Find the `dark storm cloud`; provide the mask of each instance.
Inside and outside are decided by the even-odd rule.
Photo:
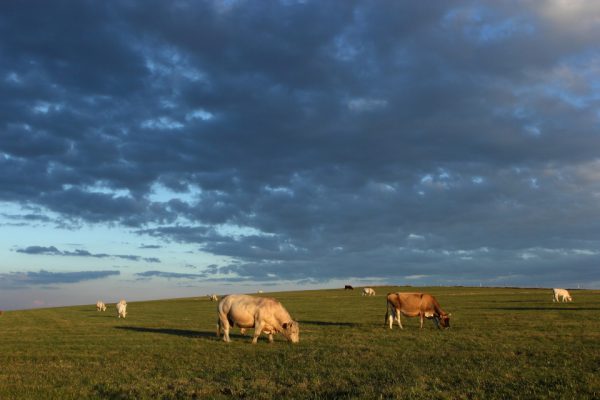
[[[16,250],[16,252],[25,254],[36,255],[66,256],[88,257],[99,258],[116,258],[134,261],[143,261],[153,263],[161,263],[160,259],[153,257],[143,257],[135,255],[114,255],[103,253],[92,253],[86,250],[78,249],[71,251],[62,251],[53,246],[46,247],[42,246],[28,246],[28,247]]]
[[[69,283],[75,283],[90,280],[100,279],[115,275],[119,275],[121,271],[88,271],[66,272],[53,272],[41,269],[37,272],[33,271],[23,272],[15,272],[0,274],[0,287],[6,289],[16,289],[28,286],[37,285],[47,285]]]
[[[351,276],[388,278],[423,275],[449,278],[520,276],[519,282],[560,274],[561,266],[572,266],[577,279],[600,280],[598,269],[592,267],[600,240],[600,213],[596,200],[600,190],[598,73],[600,28],[593,16],[600,10],[593,1],[562,9],[561,2],[492,3],[455,2],[423,5],[404,2],[185,2],[132,2],[123,3],[63,2],[33,6],[11,2],[0,5],[0,171],[0,200],[48,209],[72,221],[119,224],[167,241],[198,244],[198,249],[236,260],[214,272],[258,279],[327,279]],[[548,251],[560,255],[558,264],[543,257]]]

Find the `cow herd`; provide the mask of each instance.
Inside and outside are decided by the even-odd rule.
[[[127,313],[126,308],[127,308],[127,304],[125,300],[121,299],[116,305],[117,314],[118,318],[126,318]],[[98,300],[96,304],[96,310],[100,312],[102,312],[106,311],[107,307],[105,303],[101,300]]]
[[[226,295],[219,300],[215,293],[207,296],[210,301],[218,301],[217,308],[217,337],[223,336],[224,342],[230,342],[229,332],[231,328],[237,327],[241,329],[242,335],[248,328],[254,328],[252,343],[256,344],[259,337],[262,333],[267,334],[269,342],[273,342],[273,335],[280,332],[287,340],[293,343],[299,342],[299,325],[280,302],[272,298],[262,297],[256,297],[240,294]],[[386,300],[386,311],[384,323],[391,329],[395,320],[402,330],[401,315],[408,317],[419,317],[421,329],[425,319],[432,319],[438,329],[449,328],[451,314],[444,311],[435,297],[426,293],[405,293],[397,292],[388,294]],[[554,288],[552,302],[571,302],[572,298],[567,289]],[[127,302],[123,299],[116,304],[118,318],[125,318],[127,314]],[[375,296],[375,289],[363,287],[362,296]],[[104,302],[99,300],[96,304],[97,311],[106,311],[106,306]],[[353,290],[352,285],[346,285],[344,290]]]

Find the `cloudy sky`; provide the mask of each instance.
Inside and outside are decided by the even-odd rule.
[[[600,1],[439,2],[369,1],[134,1],[1,2],[0,13],[0,308],[8,309],[126,299],[158,298],[241,291],[334,286],[339,284],[490,285],[600,287]]]

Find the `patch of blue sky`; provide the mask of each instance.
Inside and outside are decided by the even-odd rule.
[[[274,186],[266,185],[265,187],[264,185],[264,190],[269,193],[279,195],[286,195],[291,197],[295,195],[293,189],[287,187],[279,186]]]
[[[516,35],[529,35],[534,32],[534,28],[531,24],[525,23],[521,18],[511,18],[503,20],[483,24],[473,32],[477,41],[483,44],[498,42],[502,41]]]
[[[64,107],[64,105],[59,103],[51,103],[42,101],[38,101],[32,108],[33,112],[39,114],[47,114],[50,112],[57,112],[61,111]]]
[[[347,107],[351,110],[357,112],[365,112],[377,110],[385,107],[388,105],[388,101],[384,99],[376,98],[353,98],[347,101]]]
[[[275,236],[271,233],[267,233],[252,227],[243,226],[231,224],[221,224],[215,226],[216,231],[221,235],[231,237],[235,239],[243,237],[254,236]]]
[[[60,256],[52,255],[36,255],[20,253],[15,250],[35,246],[48,247],[53,246],[62,251],[86,250],[94,254],[125,255],[139,255],[145,257],[153,257],[157,255],[137,251],[143,241],[148,244],[149,240],[125,229],[113,227],[104,224],[82,225],[75,229],[60,228],[60,216],[46,210],[31,210],[14,203],[1,203],[3,211],[0,215],[0,227],[3,233],[0,237],[0,272],[5,272],[19,270],[33,270],[41,268],[70,271],[100,267],[104,269],[118,263],[124,263],[122,259],[110,258]],[[34,218],[37,213],[38,218]]]
[[[100,182],[97,182],[93,185],[88,185],[81,187],[81,190],[90,193],[105,194],[110,195],[114,198],[125,197],[131,198],[131,192],[127,189],[117,189],[109,187]],[[63,190],[68,190],[74,187],[73,185],[69,184],[65,184],[62,186]]]
[[[22,81],[18,73],[12,71],[8,73],[7,73],[5,77],[5,81],[9,83],[18,84],[22,83]]]
[[[178,121],[166,116],[162,116],[154,119],[148,119],[141,122],[141,127],[145,129],[172,130],[176,130],[184,128],[184,124]]]
[[[492,8],[484,6],[475,6],[454,9],[444,15],[441,21],[442,26],[446,28],[461,29],[462,33],[470,40],[483,45],[501,42],[514,36],[521,35],[532,35],[535,31],[535,26],[523,17],[518,17],[504,18],[496,13]]]
[[[204,121],[208,121],[214,118],[214,114],[210,112],[203,109],[197,109],[187,113],[185,117],[186,121],[200,120]]]
[[[198,187],[192,186],[188,186],[188,190],[184,192],[177,192],[170,189],[160,183],[156,182],[152,185],[148,200],[155,202],[162,203],[174,200],[179,200],[188,204],[193,204],[197,202],[202,192]]]
[[[562,88],[555,86],[548,86],[544,88],[545,94],[549,97],[558,98],[563,102],[570,105],[574,108],[581,109],[588,107],[590,99],[586,98],[586,96],[582,96],[574,93]]]
[[[533,137],[540,137],[542,134],[542,132],[539,126],[534,124],[529,124],[531,125],[525,125],[524,128],[523,128],[526,134]]]
[[[359,49],[357,45],[353,39],[349,36],[347,32],[336,37],[333,41],[332,48],[333,46],[333,55],[339,60],[344,62],[353,61],[360,53]]]

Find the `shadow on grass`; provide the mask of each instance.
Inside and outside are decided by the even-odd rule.
[[[181,329],[167,328],[150,328],[144,327],[122,326],[116,326],[115,329],[132,331],[136,332],[147,333],[153,333],[173,335],[182,337],[193,338],[211,338],[217,340],[221,340],[221,338],[217,338],[215,331],[198,331]],[[234,334],[230,332],[230,337],[233,338],[235,337],[240,338],[247,338],[249,337],[239,334]]]
[[[361,325],[357,323],[341,322],[317,321],[314,321],[300,320],[299,322],[301,325],[304,324],[322,326],[334,326],[351,327],[355,327]]]
[[[596,307],[568,307],[563,308],[559,307],[492,307],[487,309],[497,310],[518,311],[536,311],[540,310],[563,311],[567,312],[572,311],[596,311],[600,310],[600,308]]]

